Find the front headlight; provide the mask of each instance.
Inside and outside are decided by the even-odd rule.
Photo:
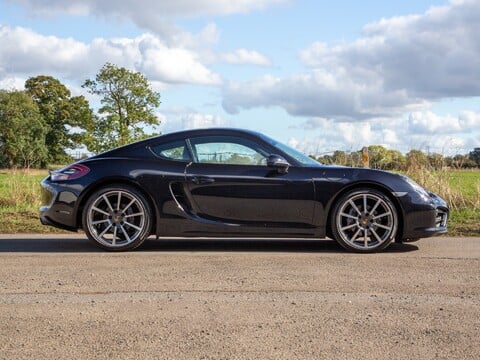
[[[428,192],[421,186],[413,180],[410,178],[404,175],[400,175],[412,188],[415,192],[419,193],[423,198],[428,199],[430,198],[430,196]]]

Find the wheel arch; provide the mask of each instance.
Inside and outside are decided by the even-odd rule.
[[[337,193],[329,202],[327,210],[328,214],[326,220],[326,233],[328,237],[333,238],[331,226],[331,219],[334,208],[337,203],[342,196],[351,191],[359,189],[373,189],[381,192],[391,200],[395,207],[398,217],[398,222],[397,233],[395,241],[400,241],[403,235],[404,221],[404,216],[403,209],[398,199],[393,195],[391,190],[387,187],[379,183],[373,182],[367,182],[363,181],[351,184],[350,184]]]
[[[150,234],[151,233],[156,230],[157,218],[159,213],[156,204],[151,195],[140,186],[137,182],[133,180],[128,178],[118,177],[110,178],[103,179],[90,185],[87,189],[84,190],[79,200],[78,205],[76,211],[76,228],[80,228],[83,226],[82,222],[82,218],[83,210],[87,202],[91,195],[100,189],[104,187],[113,186],[117,186],[125,185],[133,188],[141,193],[145,198],[148,202],[151,209],[153,209],[154,214],[152,214]]]

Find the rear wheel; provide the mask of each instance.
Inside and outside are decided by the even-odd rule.
[[[148,203],[143,195],[134,188],[126,185],[120,185],[103,188],[94,193],[88,200],[83,212],[83,227],[89,239],[93,241],[99,246],[104,249],[112,251],[122,251],[134,249],[140,245],[150,235],[151,223],[151,211]]]
[[[358,252],[372,252],[379,251],[387,247],[396,236],[398,227],[398,217],[397,212],[393,203],[386,195],[379,191],[374,189],[357,189],[347,193],[339,199],[334,207],[331,219],[331,227],[334,239],[342,246],[348,250]]]

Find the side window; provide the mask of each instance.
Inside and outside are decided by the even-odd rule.
[[[212,136],[208,137],[202,137],[191,139],[191,143],[195,153],[197,162],[202,163],[224,164],[235,165],[266,165],[267,152],[261,148],[261,146],[252,141],[242,138],[223,136]]]
[[[185,142],[184,140],[181,140],[172,142],[158,145],[150,147],[150,150],[156,155],[162,158],[173,160],[187,161],[191,161],[191,157]]]

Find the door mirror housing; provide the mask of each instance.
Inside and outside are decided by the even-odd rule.
[[[268,156],[267,161],[267,166],[271,168],[275,168],[276,169],[278,173],[283,174],[287,173],[290,165],[286,159],[281,156],[276,154],[273,154]]]

